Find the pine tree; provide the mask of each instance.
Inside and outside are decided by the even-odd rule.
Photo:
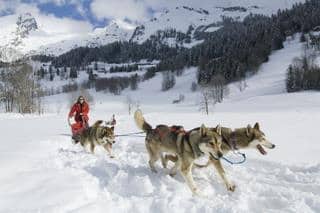
[[[76,70],[73,66],[72,68],[71,66],[70,73],[69,77],[72,79],[76,79],[78,75]]]
[[[295,84],[294,77],[294,73],[292,65],[290,65],[287,71],[286,85],[287,91],[288,92],[293,92],[295,91],[295,87],[294,82]]]

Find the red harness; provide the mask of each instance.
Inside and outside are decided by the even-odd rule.
[[[185,135],[189,135],[189,132],[184,130],[185,129],[181,126],[178,126],[174,125],[170,127],[169,128],[169,132],[167,131],[162,131],[160,128],[160,126],[155,128],[155,131],[159,136],[161,140],[169,133],[173,133],[177,135],[181,133],[183,133]]]

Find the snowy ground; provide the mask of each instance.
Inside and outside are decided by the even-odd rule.
[[[227,192],[222,182],[212,167],[201,170],[194,170],[195,181],[207,198],[193,197],[180,175],[173,178],[168,175],[168,171],[157,166],[159,173],[155,174],[151,172],[147,164],[148,157],[144,145],[143,138],[125,137],[119,138],[114,147],[116,159],[110,159],[101,148],[93,155],[85,151],[79,146],[72,145],[69,136],[69,130],[66,120],[68,95],[53,96],[48,99],[46,105],[50,112],[42,116],[27,116],[0,114],[0,126],[2,137],[0,149],[0,212],[122,212],[252,212],[320,212],[320,146],[317,132],[320,121],[320,92],[307,92],[288,94],[284,93],[284,82],[285,70],[293,57],[300,55],[301,45],[295,40],[285,44],[285,49],[273,53],[269,62],[263,65],[258,73],[247,80],[248,88],[240,94],[235,85],[230,85],[230,94],[224,103],[215,106],[209,117],[200,112],[197,105],[198,93],[191,93],[189,87],[195,76],[195,69],[187,70],[182,77],[178,78],[176,86],[168,92],[160,93],[160,75],[140,85],[140,89],[135,92],[125,91],[121,97],[100,93],[94,93],[95,103],[91,110],[91,121],[98,119],[108,120],[114,112],[118,122],[116,128],[118,134],[138,131],[124,104],[127,95],[139,102],[147,120],[153,125],[161,123],[184,125],[186,129],[198,126],[204,123],[209,126],[220,124],[234,128],[244,126],[259,121],[262,129],[273,143],[277,145],[276,149],[270,150],[267,156],[260,155],[256,150],[246,151],[248,160],[245,164],[233,166],[223,162],[228,176],[237,186],[235,193]],[[186,97],[185,103],[174,105],[170,103],[183,93]],[[199,161],[204,163],[206,158]]]

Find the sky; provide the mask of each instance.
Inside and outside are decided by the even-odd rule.
[[[5,18],[26,12],[31,13],[34,17],[47,20],[46,22],[52,20],[53,23],[61,22],[66,24],[71,23],[77,23],[78,25],[83,27],[83,30],[93,29],[99,27],[104,27],[112,20],[116,21],[124,27],[131,27],[136,26],[139,22],[144,21],[152,17],[154,11],[160,8],[162,4],[165,1],[169,2],[171,0],[0,0],[0,19]]]

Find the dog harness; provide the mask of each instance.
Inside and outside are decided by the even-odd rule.
[[[230,144],[227,139],[226,141],[225,139],[226,144],[233,150],[238,150],[237,146],[236,148],[237,138],[235,132],[233,132],[235,131],[231,132],[230,137]]]
[[[176,125],[169,127],[169,131],[163,130],[161,130],[161,127],[167,127],[163,125],[161,125],[157,126],[154,130],[156,134],[157,133],[159,135],[160,139],[161,140],[170,133],[173,133],[178,136],[181,133],[186,134],[188,133],[184,130],[183,126],[178,126]]]

